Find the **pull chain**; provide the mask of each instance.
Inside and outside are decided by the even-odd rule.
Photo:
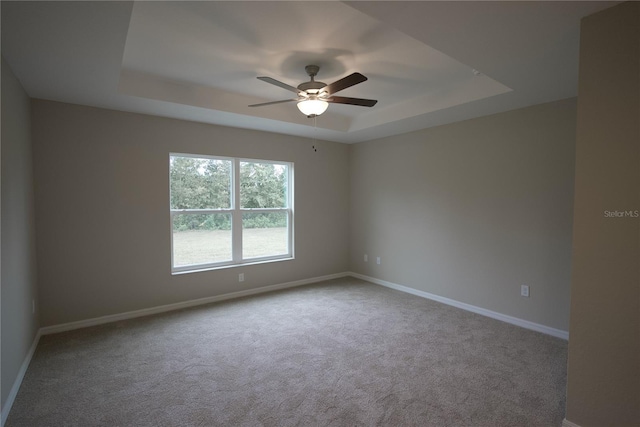
[[[317,115],[314,115],[313,118],[313,124],[314,128],[313,133],[313,138],[314,144],[312,147],[315,153],[316,151],[317,153]]]

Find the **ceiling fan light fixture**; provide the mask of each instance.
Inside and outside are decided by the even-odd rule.
[[[310,117],[318,116],[322,114],[327,110],[328,106],[328,102],[322,100],[316,99],[308,99],[297,102],[297,106],[300,111],[307,116]]]

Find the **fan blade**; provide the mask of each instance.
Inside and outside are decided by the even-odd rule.
[[[336,93],[347,88],[352,86],[363,82],[369,80],[365,76],[357,72],[352,74],[330,84],[322,89],[330,94]]]
[[[279,81],[269,77],[256,77],[260,80],[277,86],[282,88],[296,93],[302,92],[298,89],[285,83]]]
[[[357,98],[345,97],[335,96],[326,99],[327,102],[334,103],[353,105],[368,107],[373,107],[378,102],[377,100]]]
[[[270,102],[255,104],[249,105],[249,107],[258,107],[263,106],[276,104],[290,102],[294,101],[298,101],[298,99],[288,99],[286,100],[274,101]]]

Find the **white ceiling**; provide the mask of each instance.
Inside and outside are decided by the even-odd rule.
[[[576,96],[580,18],[617,3],[584,1],[552,2],[424,2],[420,1],[294,2],[246,1],[38,2],[2,2],[2,54],[31,97],[295,135],[309,136],[342,142],[358,142],[532,105]],[[303,68],[310,63],[321,66],[317,80],[329,83],[357,71],[367,76],[370,80],[342,91],[338,95],[378,99],[378,104],[372,108],[334,104],[314,122],[298,112],[294,102],[254,108],[247,105],[291,98],[293,93],[255,79],[259,76],[269,76],[294,86],[309,79]]]

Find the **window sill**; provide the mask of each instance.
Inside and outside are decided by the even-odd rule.
[[[229,264],[217,266],[203,267],[194,266],[194,268],[186,270],[171,271],[171,275],[181,275],[185,274],[196,273],[234,268],[252,266],[256,265],[272,263],[286,261],[291,261],[295,259],[292,255],[291,257],[272,259],[250,261],[242,263],[234,264]]]

